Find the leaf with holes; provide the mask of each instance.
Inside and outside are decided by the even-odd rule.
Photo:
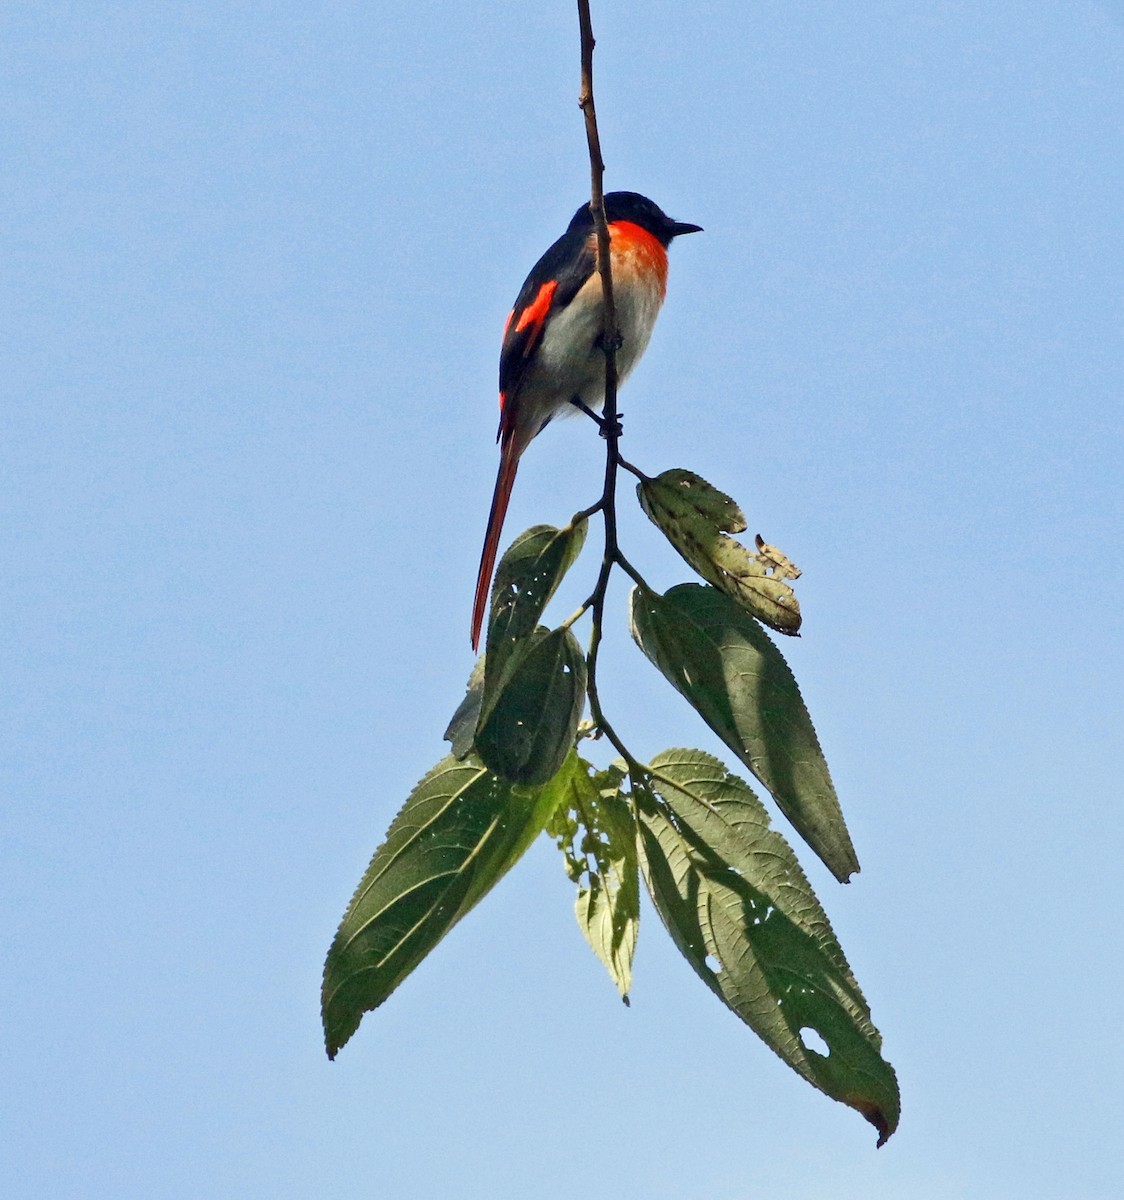
[[[574,744],[586,693],[586,662],[578,642],[569,629],[547,630],[540,628],[531,635],[520,639],[505,659],[498,684],[491,684],[486,665],[483,700],[475,736],[475,750],[488,768],[511,782],[532,785],[545,783],[558,771]]]
[[[333,1058],[356,1030],[363,1014],[376,1008],[524,853],[560,801],[561,792],[551,785],[535,789],[516,787],[486,770],[477,760],[458,762],[450,756],[437,765],[416,787],[389,828],[386,840],[377,850],[347,910],[327,956],[322,991],[322,1012],[328,1055]]]
[[[631,985],[631,971],[639,925],[639,881],[636,842],[636,822],[627,798],[620,792],[624,773],[617,765],[596,773],[590,763],[575,756],[568,760],[562,799],[555,813],[551,828],[564,857],[570,878],[579,886],[574,910],[580,927],[590,946],[606,968],[626,1005]]]
[[[675,586],[662,596],[642,588],[633,589],[631,609],[632,634],[640,648],[768,790],[791,823],[838,879],[845,882],[859,867],[832,781],[810,718],[788,664],[758,623],[721,591],[694,583]]]
[[[504,668],[517,643],[535,633],[538,621],[566,572],[580,553],[588,529],[585,520],[561,529],[545,525],[532,527],[518,536],[505,553],[497,569],[493,585],[486,654],[478,659],[469,678],[465,695],[443,734],[456,758],[464,758],[472,749],[485,691],[485,665],[490,663],[489,690],[494,696],[504,676]]]
[[[756,555],[730,535],[746,530],[746,521],[736,502],[692,472],[676,468],[640,482],[636,488],[642,509],[692,568],[708,582],[727,594],[748,612],[779,632],[795,636],[801,623],[798,600],[785,579],[798,577],[800,573],[787,558],[758,538]]]
[[[545,525],[535,526],[525,531],[514,540],[503,556],[497,568],[492,593],[486,644],[486,688],[490,691],[500,682],[505,661],[519,642],[533,634],[546,607],[566,573],[578,556],[584,543],[588,522],[583,520],[576,525],[559,528]]]
[[[718,760],[699,751],[673,749],[651,762],[648,788],[637,789],[642,867],[649,891],[667,929],[699,977],[790,1066],[824,1093],[856,1109],[878,1129],[880,1146],[896,1129],[900,1105],[895,1073],[881,1055],[881,1039],[864,998],[828,922],[789,845],[770,827],[767,814],[745,782],[730,774]],[[808,1044],[817,1036],[828,1046],[823,1054]]]

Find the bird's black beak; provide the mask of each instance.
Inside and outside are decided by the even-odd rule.
[[[672,221],[670,224],[670,235],[672,238],[695,232],[702,232],[702,227],[694,224]]]

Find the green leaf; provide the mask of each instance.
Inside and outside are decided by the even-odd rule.
[[[466,693],[450,721],[443,736],[446,741],[450,742],[453,755],[458,759],[463,759],[471,752],[483,698],[484,668],[484,655],[477,658],[466,686]]]
[[[461,762],[447,756],[416,787],[389,828],[386,840],[377,850],[347,910],[326,959],[322,995],[322,1012],[328,1055],[332,1059],[358,1027],[362,1014],[379,1006],[449,930],[466,914],[524,853],[560,801],[560,791],[550,786],[534,789],[516,787],[490,773],[476,760]]]
[[[869,1009],[824,913],[789,846],[769,825],[769,817],[750,789],[714,758],[696,750],[670,750],[651,763],[648,787],[634,790],[640,819],[641,864],[652,899],[674,941],[701,979],[790,1066],[824,1093],[856,1109],[878,1129],[880,1146],[897,1128],[900,1104],[895,1073],[881,1055],[881,1037],[871,1021]],[[811,1030],[828,1046],[826,1055],[809,1046]]]
[[[489,692],[494,696],[504,676],[504,669],[511,652],[520,641],[534,633],[538,620],[561,580],[580,552],[586,535],[587,522],[583,520],[576,525],[560,529],[546,525],[531,527],[514,540],[500,562],[493,586],[486,655],[478,658],[468,682],[465,695],[449,723],[444,735],[457,758],[464,758],[472,749],[483,700],[486,660],[491,662]]]
[[[565,574],[578,556],[584,543],[588,522],[583,520],[576,525],[559,529],[548,525],[534,526],[518,536],[506,551],[497,568],[492,593],[487,639],[487,687],[490,692],[502,674],[503,663],[519,641],[533,634],[545,609]]]
[[[766,788],[795,828],[841,882],[860,869],[812,722],[787,663],[758,623],[721,591],[697,584],[676,585],[663,596],[641,588],[633,589],[631,609],[632,635],[641,649]]]
[[[536,624],[565,573],[576,558],[584,542],[587,521],[561,529],[539,525],[524,532],[510,545],[496,572],[481,684],[477,684],[475,673],[445,736],[453,735],[455,754],[472,745],[488,767],[512,782],[528,784],[544,783],[557,771],[573,743],[584,702],[586,680],[585,659],[569,630],[547,631]],[[475,711],[474,736],[469,740],[468,723]]]
[[[546,630],[541,627],[530,636],[521,639],[506,655],[499,682],[493,685],[486,669],[483,701],[475,737],[475,749],[487,767],[510,782],[526,784],[545,784],[559,769],[574,744],[586,692],[586,662],[578,642],[569,629]]]
[[[651,505],[677,519],[702,520],[712,527],[728,533],[742,533],[748,526],[741,508],[733,499],[693,472],[678,468],[665,471],[653,479],[644,479],[637,489],[641,504],[652,520],[657,520],[647,508]]]
[[[801,623],[798,601],[786,578],[797,578],[801,572],[783,555],[757,537],[758,554],[751,554],[741,543],[728,535],[746,530],[746,521],[736,502],[692,472],[675,468],[638,484],[637,492],[642,509],[692,568],[708,582],[727,594],[747,611],[777,631],[795,636]]]
[[[573,755],[569,761],[560,804],[555,814],[551,829],[565,858],[568,875],[578,886],[575,912],[579,926],[591,947],[606,968],[626,1005],[631,985],[631,971],[639,925],[639,881],[636,842],[636,822],[629,801],[620,791],[624,772],[616,767],[597,773],[589,763]]]
[[[580,553],[587,532],[587,522],[560,529],[544,525],[527,529],[513,541],[498,566],[493,586],[486,655],[477,660],[468,682],[465,696],[455,712],[444,734],[456,757],[463,758],[472,750],[484,694],[486,663],[491,662],[487,691],[494,696],[505,675],[504,669],[513,649],[536,630],[538,620],[566,572]]]

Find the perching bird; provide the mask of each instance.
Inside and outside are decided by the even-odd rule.
[[[498,435],[501,457],[478,575],[472,621],[472,647],[477,649],[504,519],[520,457],[531,441],[553,417],[577,402],[593,410],[604,403],[605,359],[602,349],[603,302],[593,218],[588,203],[577,210],[566,231],[538,261],[523,284],[505,326],[499,369],[500,425]],[[701,230],[701,226],[673,221],[652,201],[634,192],[612,192],[603,197],[609,231],[616,319],[621,341],[616,360],[618,383],[624,380],[644,352],[665,295],[668,266],[667,248],[674,237]]]

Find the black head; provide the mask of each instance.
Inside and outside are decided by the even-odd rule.
[[[653,201],[637,193],[623,191],[607,193],[604,198],[607,221],[626,221],[636,224],[650,233],[666,247],[675,237],[702,230],[700,226],[676,221],[667,216]],[[570,228],[592,227],[593,222],[588,203],[579,209],[570,223]]]

